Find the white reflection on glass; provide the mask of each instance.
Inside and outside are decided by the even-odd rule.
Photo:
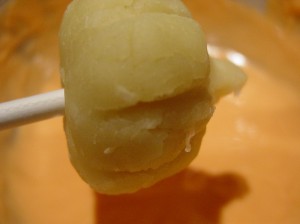
[[[229,51],[228,53],[227,51],[226,58],[234,64],[238,66],[241,66],[242,67],[246,65],[246,58],[241,54],[237,52],[231,51]]]
[[[209,55],[212,57],[222,59],[222,58],[225,59],[229,60],[229,61],[238,66],[243,67],[247,64],[247,60],[245,56],[238,52],[221,47],[216,46],[209,44],[207,48],[208,50]]]

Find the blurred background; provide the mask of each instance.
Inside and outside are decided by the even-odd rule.
[[[96,194],[81,180],[70,165],[61,117],[0,132],[0,224],[83,223],[89,224],[134,223],[146,224],[155,223],[211,223],[215,224],[262,223],[300,223],[300,118],[300,0],[217,0],[213,1],[199,0],[184,0],[194,17],[201,25],[206,34],[211,55],[220,58],[226,58],[240,65],[248,76],[248,83],[238,96],[229,96],[217,103],[215,115],[208,126],[206,135],[199,155],[188,169],[149,188],[130,195],[110,196]],[[0,0],[0,102],[49,91],[60,88],[58,41],[59,26],[65,9],[70,0]]]

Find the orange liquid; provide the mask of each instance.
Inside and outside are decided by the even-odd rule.
[[[130,195],[108,196],[95,194],[76,174],[68,159],[66,142],[62,126],[62,119],[58,118],[22,127],[15,130],[0,132],[1,139],[0,162],[0,221],[7,224],[24,223],[36,224],[69,223],[105,224],[132,223],[216,223],[300,223],[300,146],[299,142],[300,124],[300,97],[299,54],[293,38],[289,39],[269,22],[265,22],[261,16],[243,9],[223,0],[209,1],[197,1],[187,0],[188,5],[207,33],[210,42],[234,48],[242,52],[254,62],[243,68],[250,79],[238,97],[229,96],[221,100],[216,106],[216,111],[207,128],[207,132],[198,156],[188,169],[149,188]],[[26,4],[21,1],[12,12],[20,13],[33,12],[36,17],[27,17],[28,24],[42,28],[27,32],[45,41],[38,45],[37,52],[41,52],[39,61],[32,64],[17,57],[7,58],[6,62],[1,61],[2,65],[0,74],[17,74],[20,80],[30,80],[20,84],[24,88],[30,84],[29,92],[47,91],[59,87],[58,57],[57,50],[57,32],[62,11],[66,7],[66,3],[56,5],[48,3],[44,5],[35,0],[26,0]],[[0,96],[8,98],[14,93],[18,97],[20,88],[13,85],[14,81],[5,82],[7,76],[1,82],[6,89]],[[50,15],[47,25],[36,24],[36,18],[43,18]],[[248,35],[242,27],[247,27],[252,36]],[[39,84],[36,83],[32,77],[39,77]],[[27,70],[28,79],[21,78]],[[48,10],[55,6],[61,10]],[[2,46],[17,46],[4,44]],[[11,38],[13,44],[16,39]],[[37,64],[39,69],[34,69]]]

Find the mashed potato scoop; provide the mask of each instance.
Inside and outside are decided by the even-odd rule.
[[[204,34],[183,3],[179,0],[73,0],[65,12],[60,32],[61,76],[65,91],[65,129],[72,164],[84,180],[97,192],[112,194],[130,193],[152,185],[160,180],[178,172],[187,166],[198,153],[206,125],[214,111],[214,102],[223,95],[240,89],[247,78],[238,68],[228,62],[212,59],[208,55]]]

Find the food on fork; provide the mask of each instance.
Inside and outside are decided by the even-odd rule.
[[[65,129],[72,164],[83,179],[98,192],[109,194],[129,193],[152,185],[160,180],[176,173],[185,168],[198,153],[206,125],[213,114],[215,101],[221,96],[230,92],[239,90],[247,79],[241,70],[228,62],[209,58],[204,35],[199,26],[183,3],[179,0],[73,0],[66,11],[62,24],[60,35],[61,63],[61,74],[65,92]]]

